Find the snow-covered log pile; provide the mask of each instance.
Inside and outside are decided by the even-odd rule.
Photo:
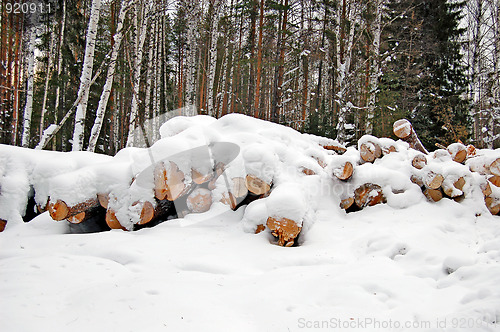
[[[315,220],[316,207],[325,200],[349,212],[382,203],[398,209],[404,208],[425,199],[437,202],[444,197],[460,202],[466,200],[477,203],[477,213],[499,214],[500,207],[500,150],[477,150],[459,143],[452,144],[446,149],[430,153],[423,147],[409,122],[402,120],[395,123],[394,132],[401,140],[363,136],[356,147],[345,147],[330,139],[300,133],[290,128],[237,114],[230,114],[218,120],[205,116],[173,118],[161,127],[161,139],[150,148],[126,148],[113,157],[81,152],[62,153],[30,150],[8,146],[0,146],[0,225],[29,219],[47,209],[54,220],[68,220],[73,230],[84,232],[117,229],[132,230],[195,213],[221,212],[246,206],[242,221],[246,231],[258,233],[265,231],[272,235],[280,246],[296,245],[299,234],[306,231]]]

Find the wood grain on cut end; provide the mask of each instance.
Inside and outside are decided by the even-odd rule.
[[[407,138],[411,135],[412,131],[412,126],[410,122],[408,120],[404,119],[400,119],[400,120],[395,121],[393,125],[393,131],[396,136],[401,139],[403,139]]]
[[[222,199],[221,197],[220,202],[226,205],[227,205],[233,210],[236,208],[237,204],[237,202],[233,194],[229,192],[227,192],[222,194]]]
[[[354,200],[357,206],[361,208],[368,206],[372,206],[380,203],[384,203],[386,199],[385,198],[382,189],[379,185],[370,183],[366,183],[357,188],[354,193]]]
[[[492,194],[492,190],[489,182],[487,181],[485,182],[480,184],[480,187],[482,191],[483,195],[484,196],[486,197]]]
[[[493,197],[486,197],[485,200],[485,204],[488,209],[492,215],[496,215],[500,213],[500,200],[496,199]]]
[[[435,202],[439,201],[443,198],[443,194],[441,190],[439,189],[433,189],[427,188],[424,190],[424,194],[429,201]]]
[[[452,160],[459,163],[463,163],[467,157],[467,149],[465,145],[458,143],[453,143],[448,146],[447,150],[452,157]]]
[[[108,226],[109,227],[112,229],[119,229],[126,230],[120,223],[116,216],[115,212],[113,210],[109,209],[108,209],[106,213],[106,215],[105,219]]]
[[[435,173],[431,171],[432,172],[427,173],[424,180],[424,183],[427,188],[436,190],[437,189],[441,186],[444,180],[444,178],[441,174]]]
[[[337,178],[344,181],[349,179],[351,178],[353,174],[354,168],[352,163],[348,161],[347,161],[339,168],[334,170],[333,173]]]
[[[263,224],[259,224],[258,226],[257,224],[257,227],[255,231],[255,234],[258,234],[265,230],[266,228]]]
[[[500,176],[496,175],[495,175],[488,177],[488,181],[497,187],[500,187]]]
[[[109,194],[105,194],[101,193],[97,195],[97,196],[99,203],[103,208],[107,209],[109,204]]]
[[[475,146],[471,145],[467,145],[466,150],[467,154],[467,158],[473,157],[476,156],[476,150]]]
[[[342,154],[348,150],[344,147],[335,145],[322,145],[323,148],[327,150],[334,151],[340,154]]]
[[[492,162],[489,167],[490,171],[493,175],[500,176],[500,158],[498,158]]]
[[[68,218],[67,217],[68,222],[74,224],[78,224],[84,221],[85,220],[86,212],[81,212],[77,214]]]
[[[293,245],[295,240],[299,234],[302,228],[293,220],[287,218],[279,217],[269,217],[267,220],[267,226],[271,231],[274,236],[278,238],[278,245],[288,247]]]
[[[49,202],[48,207],[48,209],[49,213],[53,220],[58,221],[64,220],[68,217],[69,209],[67,205],[64,201],[60,200],[55,201],[57,202]]]
[[[423,154],[417,154],[412,160],[412,166],[417,169],[421,169],[425,167],[427,164],[427,159],[425,155]]]
[[[347,197],[349,198],[342,199],[340,203],[340,208],[346,210],[351,207],[354,203],[354,197]]]
[[[187,196],[187,206],[190,212],[196,213],[200,213],[205,212],[209,210],[212,204],[212,194],[210,190],[203,188],[197,188]]]
[[[256,176],[250,174],[246,176],[245,186],[246,185],[247,190],[257,195],[262,195],[266,193],[270,190],[270,185]]]
[[[142,207],[140,216],[140,220],[137,224],[142,225],[149,223],[154,218],[155,214],[155,209],[152,203],[148,201],[144,201],[146,202],[142,203]]]
[[[8,222],[2,219],[0,219],[0,232],[3,232],[5,229],[7,223]]]
[[[175,200],[181,196],[186,193],[187,188],[184,182],[185,178],[184,174],[178,167],[175,163],[171,161],[170,164],[170,168],[167,174],[166,182],[168,190],[166,198],[171,201]]]
[[[234,197],[239,198],[244,197],[248,194],[248,190],[245,183],[245,178],[241,177],[235,177],[231,179],[233,184],[231,192],[232,193]]]
[[[412,175],[411,174],[410,180],[411,182],[416,184],[421,187],[425,186],[424,185],[424,183],[421,177],[422,176]]]
[[[375,144],[376,143],[369,142],[365,142],[360,145],[359,150],[361,159],[366,162],[373,162],[377,157],[377,148]]]
[[[197,169],[192,169],[191,172],[191,176],[194,183],[198,184],[202,184],[211,180],[214,176],[214,172],[212,171],[207,174],[203,174],[196,170]]]

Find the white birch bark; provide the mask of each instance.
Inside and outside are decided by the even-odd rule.
[[[116,31],[114,37],[114,43],[110,58],[110,62],[108,67],[106,79],[99,102],[95,120],[91,132],[87,151],[94,152],[101,129],[104,121],[105,113],[110,95],[115,73],[116,65],[119,51],[123,37],[123,23],[127,12],[129,8],[129,2],[127,2],[122,4],[119,14]]]
[[[21,143],[23,147],[29,147],[30,139],[31,121],[33,108],[34,78],[34,67],[35,53],[34,55],[36,36],[36,26],[34,21],[32,19],[30,30],[30,38],[28,46],[28,62],[27,75],[28,77],[26,91],[26,101],[24,110],[23,114],[23,130],[22,139]]]
[[[86,44],[84,60],[80,81],[80,85],[78,94],[81,98],[76,107],[74,132],[73,134],[72,151],[81,151],[83,146],[84,132],[85,120],[89,94],[90,84],[92,77],[94,54],[98,23],[100,14],[101,0],[93,0],[92,3],[91,11],[86,39]]]
[[[382,15],[383,7],[385,4],[385,0],[375,0],[376,11],[376,15],[373,30],[373,47],[371,64],[371,71],[369,82],[369,96],[367,112],[366,127],[366,134],[371,135],[373,132],[373,121],[375,112],[377,89],[380,76],[380,44],[382,29]]]
[[[215,116],[214,109],[215,111],[215,105],[213,96],[215,83],[215,73],[217,58],[217,43],[220,36],[220,32],[218,28],[219,23],[220,11],[220,7],[223,6],[223,3],[216,3],[214,7],[214,12],[212,24],[211,28],[212,34],[211,43],[209,53],[209,72],[207,86],[207,114],[211,116]]]
[[[137,124],[138,118],[139,95],[139,91],[142,57],[143,59],[143,47],[145,42],[149,19],[149,14],[152,4],[147,3],[138,11],[142,12],[140,28],[139,27],[139,18],[134,19],[134,23],[136,32],[135,45],[135,51],[136,53],[134,61],[133,90],[130,115],[128,137],[126,146],[129,147],[134,146],[135,140],[134,134],[135,134],[134,130]],[[137,6],[141,6],[141,4],[137,4]]]

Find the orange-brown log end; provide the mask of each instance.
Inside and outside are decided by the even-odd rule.
[[[302,228],[293,220],[287,218],[279,217],[269,217],[266,222],[267,226],[271,231],[274,236],[278,238],[278,245],[288,247],[293,245]]]
[[[250,174],[246,176],[246,181],[245,183],[248,190],[253,193],[257,195],[262,195],[267,193],[270,189],[270,185],[256,176]]]
[[[54,203],[49,201],[48,208],[49,213],[53,220],[58,221],[59,221],[63,220],[67,218],[69,212],[69,208],[65,202],[61,200],[58,200]]]

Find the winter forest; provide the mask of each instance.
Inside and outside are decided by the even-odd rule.
[[[114,155],[121,148],[134,145],[134,129],[146,126],[150,132],[158,132],[161,116],[172,111],[192,110],[218,118],[228,113],[240,113],[286,125],[303,132],[334,138],[345,144],[353,143],[363,135],[391,136],[393,122],[401,117],[411,120],[424,145],[433,150],[436,142],[445,145],[459,141],[490,149],[500,146],[500,5],[497,0],[288,0],[35,0],[28,1],[1,0],[0,91],[0,143],[65,151],[85,150]]]

